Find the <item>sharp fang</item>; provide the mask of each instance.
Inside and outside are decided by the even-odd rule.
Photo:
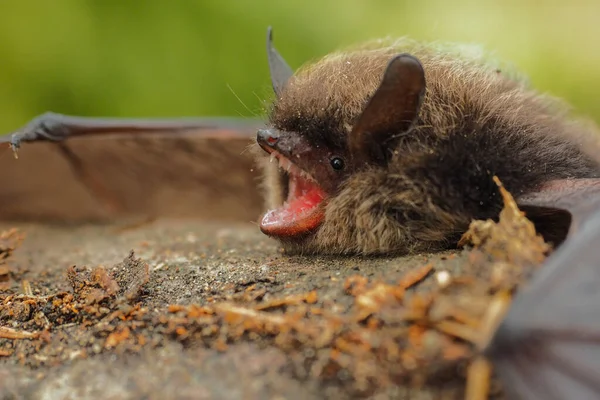
[[[278,162],[278,166],[290,174],[296,175],[304,178],[313,182],[316,182],[314,178],[307,172],[297,166],[289,160],[282,155],[276,151],[272,151],[270,155],[270,162],[273,162],[274,159]]]

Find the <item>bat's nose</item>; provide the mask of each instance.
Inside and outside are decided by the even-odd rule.
[[[257,141],[260,146],[264,149],[267,147],[273,149],[275,145],[279,140],[279,134],[276,130],[268,129],[259,129],[257,133]]]

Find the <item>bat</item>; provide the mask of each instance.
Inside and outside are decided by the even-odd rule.
[[[275,98],[268,110],[267,123],[256,132],[257,161],[263,169],[268,208],[259,225],[262,232],[278,240],[290,252],[346,254],[384,254],[447,248],[454,245],[473,219],[495,218],[503,204],[493,177],[497,176],[546,237],[554,239],[558,247],[528,286],[519,293],[484,352],[491,358],[511,398],[539,399],[554,398],[597,398],[600,391],[600,364],[598,313],[600,274],[594,244],[600,243],[600,165],[594,149],[585,148],[599,135],[595,127],[570,117],[561,102],[538,94],[518,75],[477,56],[463,57],[451,46],[424,44],[407,39],[376,41],[327,56],[294,72],[272,45],[272,31],[268,29],[267,52]],[[19,132],[0,139],[17,149],[25,141],[54,140],[59,142],[71,137],[115,133],[143,136],[158,131],[167,136],[186,129],[203,130],[204,122],[144,122],[49,115],[34,121]]]
[[[558,246],[567,236],[571,221],[570,213],[558,204],[556,200],[578,202],[578,196],[596,194],[600,165],[585,149],[599,134],[596,127],[569,117],[560,101],[543,96],[528,86],[519,74],[490,62],[483,56],[464,57],[450,45],[425,44],[407,39],[373,41],[351,49],[333,53],[294,72],[272,46],[269,32],[268,53],[275,98],[268,110],[267,127],[258,131],[257,144],[265,151],[262,162],[269,190],[269,209],[262,218],[260,228],[266,234],[279,240],[288,252],[347,254],[382,254],[437,250],[454,247],[472,219],[496,218],[503,204],[492,176],[497,176],[509,192],[514,195],[545,238]]]

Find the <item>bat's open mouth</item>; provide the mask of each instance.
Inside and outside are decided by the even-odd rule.
[[[308,173],[301,169],[280,153],[274,150],[270,150],[271,162],[278,162],[279,167],[284,171],[289,179],[288,183],[287,198],[281,207],[270,210],[264,215],[260,224],[261,231],[267,235],[282,238],[290,238],[306,234],[317,228],[322,222],[324,218],[324,205],[327,195],[314,179]]]

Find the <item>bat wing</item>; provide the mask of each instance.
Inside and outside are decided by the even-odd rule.
[[[501,381],[509,399],[535,400],[568,400],[572,399],[595,400],[599,398],[599,392],[597,371],[598,365],[593,363],[593,357],[599,357],[597,352],[588,354],[585,347],[575,343],[571,347],[566,341],[556,345],[545,345],[534,352],[527,352],[525,348],[520,348],[513,351],[504,350],[504,354],[493,359],[496,372]],[[565,357],[560,358],[551,352],[557,348],[567,353]]]
[[[17,132],[0,137],[0,219],[9,220],[38,220],[69,222],[104,221],[120,218],[191,217],[254,221],[262,210],[262,199],[256,187],[258,175],[249,148],[258,128],[264,126],[262,122],[249,119],[188,119],[156,120],[71,117],[58,114],[46,114],[37,118]],[[19,149],[17,160],[8,146],[3,147],[1,143],[8,143]]]
[[[562,229],[564,233],[559,243],[569,234],[579,229],[585,223],[589,216],[594,210],[596,199],[600,199],[600,179],[593,178],[585,179],[568,179],[551,181],[536,191],[520,197],[517,201],[520,208],[525,211],[526,215],[535,222],[541,224],[543,230],[551,231],[554,223],[556,229]]]
[[[600,399],[600,250],[600,189],[596,180],[570,181],[567,185],[554,184],[554,190],[525,200],[531,205],[568,210],[573,219],[573,224],[565,241],[547,260],[528,285],[517,294],[508,313],[495,334],[487,351],[495,365],[496,370],[511,398],[539,400],[544,399]]]

